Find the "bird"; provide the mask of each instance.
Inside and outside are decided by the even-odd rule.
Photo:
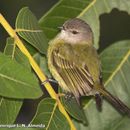
[[[130,116],[130,108],[123,103],[120,99],[114,96],[109,92],[106,90],[102,81],[101,66],[101,62],[99,56],[95,47],[94,46],[94,39],[92,30],[88,24],[83,20],[79,18],[73,18],[64,22],[64,24],[60,27],[60,31],[56,36],[56,37],[49,42],[48,52],[47,53],[48,63],[48,67],[53,77],[57,80],[60,87],[67,93],[73,94],[78,103],[80,102],[80,98],[83,96],[94,96],[96,101],[97,106],[100,110],[101,109],[102,103],[102,96],[106,98],[106,100],[110,103],[121,113]]]

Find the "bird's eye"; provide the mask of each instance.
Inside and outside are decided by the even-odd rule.
[[[80,32],[73,30],[75,31],[72,31],[73,34],[78,34]]]

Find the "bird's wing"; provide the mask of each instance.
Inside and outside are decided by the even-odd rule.
[[[53,53],[53,65],[57,71],[58,73],[62,78],[66,85],[66,87],[68,87],[70,91],[74,94],[75,97],[77,97],[85,95],[92,95],[90,94],[92,91],[93,85],[93,81],[91,76],[88,70],[87,66],[81,67],[76,66],[76,64],[72,61],[67,60],[57,52],[55,50]]]

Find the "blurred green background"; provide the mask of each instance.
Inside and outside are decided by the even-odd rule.
[[[107,14],[104,14],[100,16],[100,47],[99,51],[101,51],[114,42],[121,40],[128,39],[130,39],[130,16],[128,13],[120,11],[116,9],[113,9],[111,13]],[[36,16],[39,20],[58,0],[0,0],[0,13],[2,13],[9,23],[14,27],[15,20],[19,10],[23,7],[28,6],[30,9]],[[18,122],[27,123],[31,118],[35,111],[36,105],[34,101],[30,100],[26,100],[22,108],[18,118],[17,121]],[[0,50],[3,50],[5,44],[6,38],[8,35],[1,25],[0,28]]]

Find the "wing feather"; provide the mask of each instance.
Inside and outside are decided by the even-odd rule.
[[[93,81],[91,76],[87,68],[87,66],[81,67],[76,66],[76,65],[73,61],[69,61],[67,60],[56,51],[54,51],[53,54],[53,65],[57,71],[58,73],[62,78],[65,83],[67,88],[69,88],[70,92],[71,92],[77,97],[79,97],[80,95],[84,96],[82,95],[90,95],[91,92],[93,87]]]

